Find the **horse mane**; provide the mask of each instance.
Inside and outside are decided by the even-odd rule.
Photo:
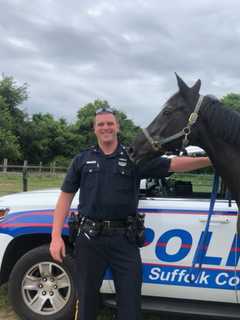
[[[201,114],[207,122],[210,132],[214,135],[219,138],[220,137],[227,143],[235,145],[240,145],[240,113],[229,108],[224,106],[220,101],[210,100],[209,103],[202,105],[202,110]]]

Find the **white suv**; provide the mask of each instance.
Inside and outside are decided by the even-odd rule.
[[[172,175],[168,180],[152,181],[146,181],[141,184],[143,188],[139,205],[139,212],[145,213],[146,231],[146,244],[141,250],[143,265],[143,273],[142,304],[144,309],[155,311],[164,311],[188,314],[198,314],[221,318],[240,319],[239,294],[240,282],[238,265],[240,256],[239,239],[236,235],[237,208],[235,203],[228,200],[217,200],[204,247],[201,260],[202,268],[192,268],[193,258],[206,225],[209,207],[209,194],[195,192],[190,181],[184,182],[176,181]],[[0,197],[0,261],[1,265],[0,274],[1,283],[9,281],[9,294],[12,305],[22,319],[41,320],[61,320],[72,319],[72,315],[75,295],[72,258],[69,254],[62,265],[51,260],[48,250],[50,238],[53,210],[59,193],[58,189],[21,193]],[[103,302],[110,307],[115,307],[114,294],[114,287],[111,278],[111,272],[107,272],[101,291],[103,295]],[[68,237],[68,227],[66,222],[63,233],[67,245],[69,244]],[[72,206],[72,211],[77,209],[77,195]]]

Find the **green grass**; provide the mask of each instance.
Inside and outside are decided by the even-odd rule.
[[[59,188],[61,185],[64,177],[63,173],[52,174],[48,173],[41,173],[43,174],[35,173],[28,173],[28,190],[34,190],[50,188]],[[0,196],[4,195],[23,191],[23,179],[21,173],[0,173]],[[178,179],[184,181],[191,181],[193,186],[193,192],[210,192],[212,183],[212,175],[200,174],[196,175],[192,174],[183,174],[175,174],[170,178]]]
[[[4,285],[0,287],[0,310],[9,306],[7,295],[7,287],[8,286]]]
[[[176,173],[170,178],[174,177],[174,179],[184,181],[191,181],[192,183],[193,188],[193,192],[211,192],[213,180],[213,176],[210,174],[201,174],[183,173]]]
[[[28,175],[28,190],[33,190],[51,188],[58,188],[61,186],[64,176],[64,174],[59,173],[54,175],[48,174],[43,174],[31,173],[29,174]],[[0,196],[12,193],[20,192],[23,191],[23,181],[22,174],[20,173],[0,173]]]

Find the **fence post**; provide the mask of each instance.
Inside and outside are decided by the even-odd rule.
[[[23,170],[22,177],[23,186],[23,190],[25,193],[28,189],[28,177],[27,164],[27,160],[24,160]]]
[[[3,161],[3,172],[7,172],[8,160],[9,159],[4,158]]]
[[[39,173],[43,172],[42,171],[42,162],[40,162],[39,167]]]
[[[55,175],[56,169],[56,162],[53,162],[52,165],[52,174]]]

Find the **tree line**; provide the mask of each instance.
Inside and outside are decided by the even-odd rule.
[[[36,164],[40,162],[44,164],[48,164],[54,161],[58,165],[65,166],[69,164],[70,159],[80,151],[96,143],[94,134],[92,128],[92,120],[95,113],[96,109],[103,107],[110,107],[107,101],[101,100],[96,100],[84,106],[80,107],[77,116],[75,123],[68,123],[64,118],[56,119],[49,113],[37,113],[30,116],[24,109],[23,104],[28,98],[28,84],[18,85],[13,77],[2,75],[0,82],[0,161],[2,162],[4,158],[8,159],[10,163],[19,163],[25,160],[32,164]],[[115,109],[119,120],[121,129],[120,136],[121,143],[128,144],[140,129],[133,121],[127,118],[126,114],[119,110]],[[237,111],[240,111],[240,94],[230,93],[221,99],[223,104]]]
[[[12,77],[2,76],[0,83],[0,161],[2,162],[4,158],[8,159],[9,163],[19,163],[25,160],[32,164],[37,164],[40,162],[47,164],[54,162],[58,165],[63,166],[67,166],[73,157],[82,150],[96,143],[95,136],[92,129],[92,120],[97,109],[104,107],[110,107],[107,101],[101,100],[97,100],[79,108],[75,123],[68,123],[64,118],[56,119],[49,113],[37,113],[30,116],[24,109],[23,105],[28,98],[28,85],[25,83],[19,86]],[[120,123],[121,130],[120,137],[121,142],[125,144],[130,142],[139,129],[123,112],[114,108]]]

